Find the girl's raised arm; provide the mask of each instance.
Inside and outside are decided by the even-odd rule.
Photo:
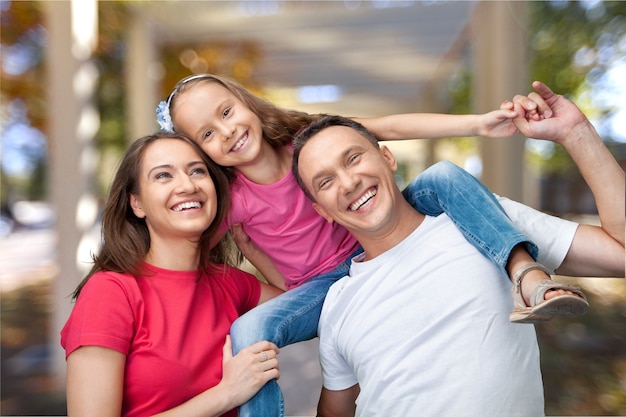
[[[501,109],[478,115],[474,114],[460,115],[425,113],[400,114],[373,118],[353,118],[382,140],[426,139],[430,138],[479,136],[488,137],[508,137],[518,132],[512,120],[517,114],[510,109]]]

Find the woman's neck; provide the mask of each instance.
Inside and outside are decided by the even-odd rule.
[[[272,147],[269,143],[264,142],[259,158],[250,164],[238,167],[237,170],[249,180],[257,184],[272,184],[277,182],[286,176],[291,169],[292,163],[292,149],[288,146],[283,146],[276,148]]]
[[[200,255],[197,243],[187,240],[183,240],[177,239],[176,242],[153,239],[148,253],[145,258],[145,262],[160,268],[181,271],[196,270],[199,265],[199,257]]]

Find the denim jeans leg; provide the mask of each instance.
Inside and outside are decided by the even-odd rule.
[[[522,242],[532,257],[536,259],[538,250],[535,244],[522,233],[517,230],[494,195],[479,181],[469,173],[454,164],[447,161],[443,161],[435,164],[416,177],[403,191],[404,196],[411,205],[419,211],[427,215],[436,216],[444,212],[448,215],[469,242],[474,246],[485,256],[496,264],[506,274],[506,264],[513,248]]]
[[[268,340],[280,347],[311,339],[317,336],[317,330],[323,302],[330,287],[336,280],[348,274],[349,270],[349,259],[329,273],[316,277],[297,287],[255,308],[237,319],[231,328],[231,336],[235,355],[244,348],[259,341]],[[239,417],[282,417],[284,413],[284,401],[282,393],[276,379],[267,383],[253,398],[239,408]]]

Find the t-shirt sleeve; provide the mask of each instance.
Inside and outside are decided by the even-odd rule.
[[[343,390],[351,387],[358,383],[357,379],[352,369],[337,348],[335,341],[333,326],[332,327],[333,320],[329,317],[330,311],[330,304],[333,304],[333,288],[332,286],[326,298],[318,326],[318,332],[320,341],[319,348],[320,362],[322,371],[323,385],[326,389],[334,391]]]
[[[539,252],[537,261],[553,272],[561,265],[571,246],[575,234],[578,227],[578,223],[549,215],[522,204],[500,196],[496,196],[517,229],[523,233],[538,246]]]
[[[228,267],[229,282],[231,285],[231,290],[238,301],[238,305],[237,308],[240,316],[258,305],[261,292],[261,285],[258,279],[254,275],[233,267]]]
[[[133,335],[134,316],[128,288],[124,285],[123,277],[117,277],[108,273],[97,273],[90,278],[81,291],[68,320],[61,332],[61,344],[65,350],[67,356],[75,350],[82,346],[98,346],[112,349],[127,355],[129,350]]]

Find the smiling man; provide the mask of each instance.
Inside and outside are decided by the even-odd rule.
[[[393,180],[397,164],[390,150],[379,146],[375,137],[357,122],[332,115],[311,124],[294,141],[293,173],[321,216],[346,227],[360,242],[365,252],[352,260],[349,275],[334,283],[327,295],[319,322],[320,352],[324,384],[318,407],[319,417],[357,416],[544,416],[539,354],[533,326],[509,323],[511,285],[501,271],[467,242],[446,214],[435,217],[422,215],[410,206]],[[513,222],[547,253],[564,243],[569,247],[555,271],[576,276],[624,277],[625,174],[584,114],[571,101],[552,92],[545,84],[534,82],[537,91],[502,104],[519,113],[514,122],[522,135],[554,141],[566,148],[594,194],[601,226],[578,225],[573,238],[565,238],[556,219],[509,200],[505,207]],[[536,111],[525,111],[530,101],[536,103]]]
[[[445,214],[436,217],[424,216],[408,204],[395,182],[396,161],[387,147],[378,147],[376,138],[355,122],[341,117],[328,117],[313,124],[300,135],[295,145],[294,162],[302,184],[313,199],[316,210],[329,221],[336,221],[354,234],[364,249],[363,255],[352,262],[349,276],[337,282],[328,293],[319,323],[320,351],[324,383],[317,414],[324,416],[382,416],[420,415],[431,416],[543,416],[543,390],[539,365],[539,353],[533,326],[509,323],[510,286],[498,268],[471,246]]]

